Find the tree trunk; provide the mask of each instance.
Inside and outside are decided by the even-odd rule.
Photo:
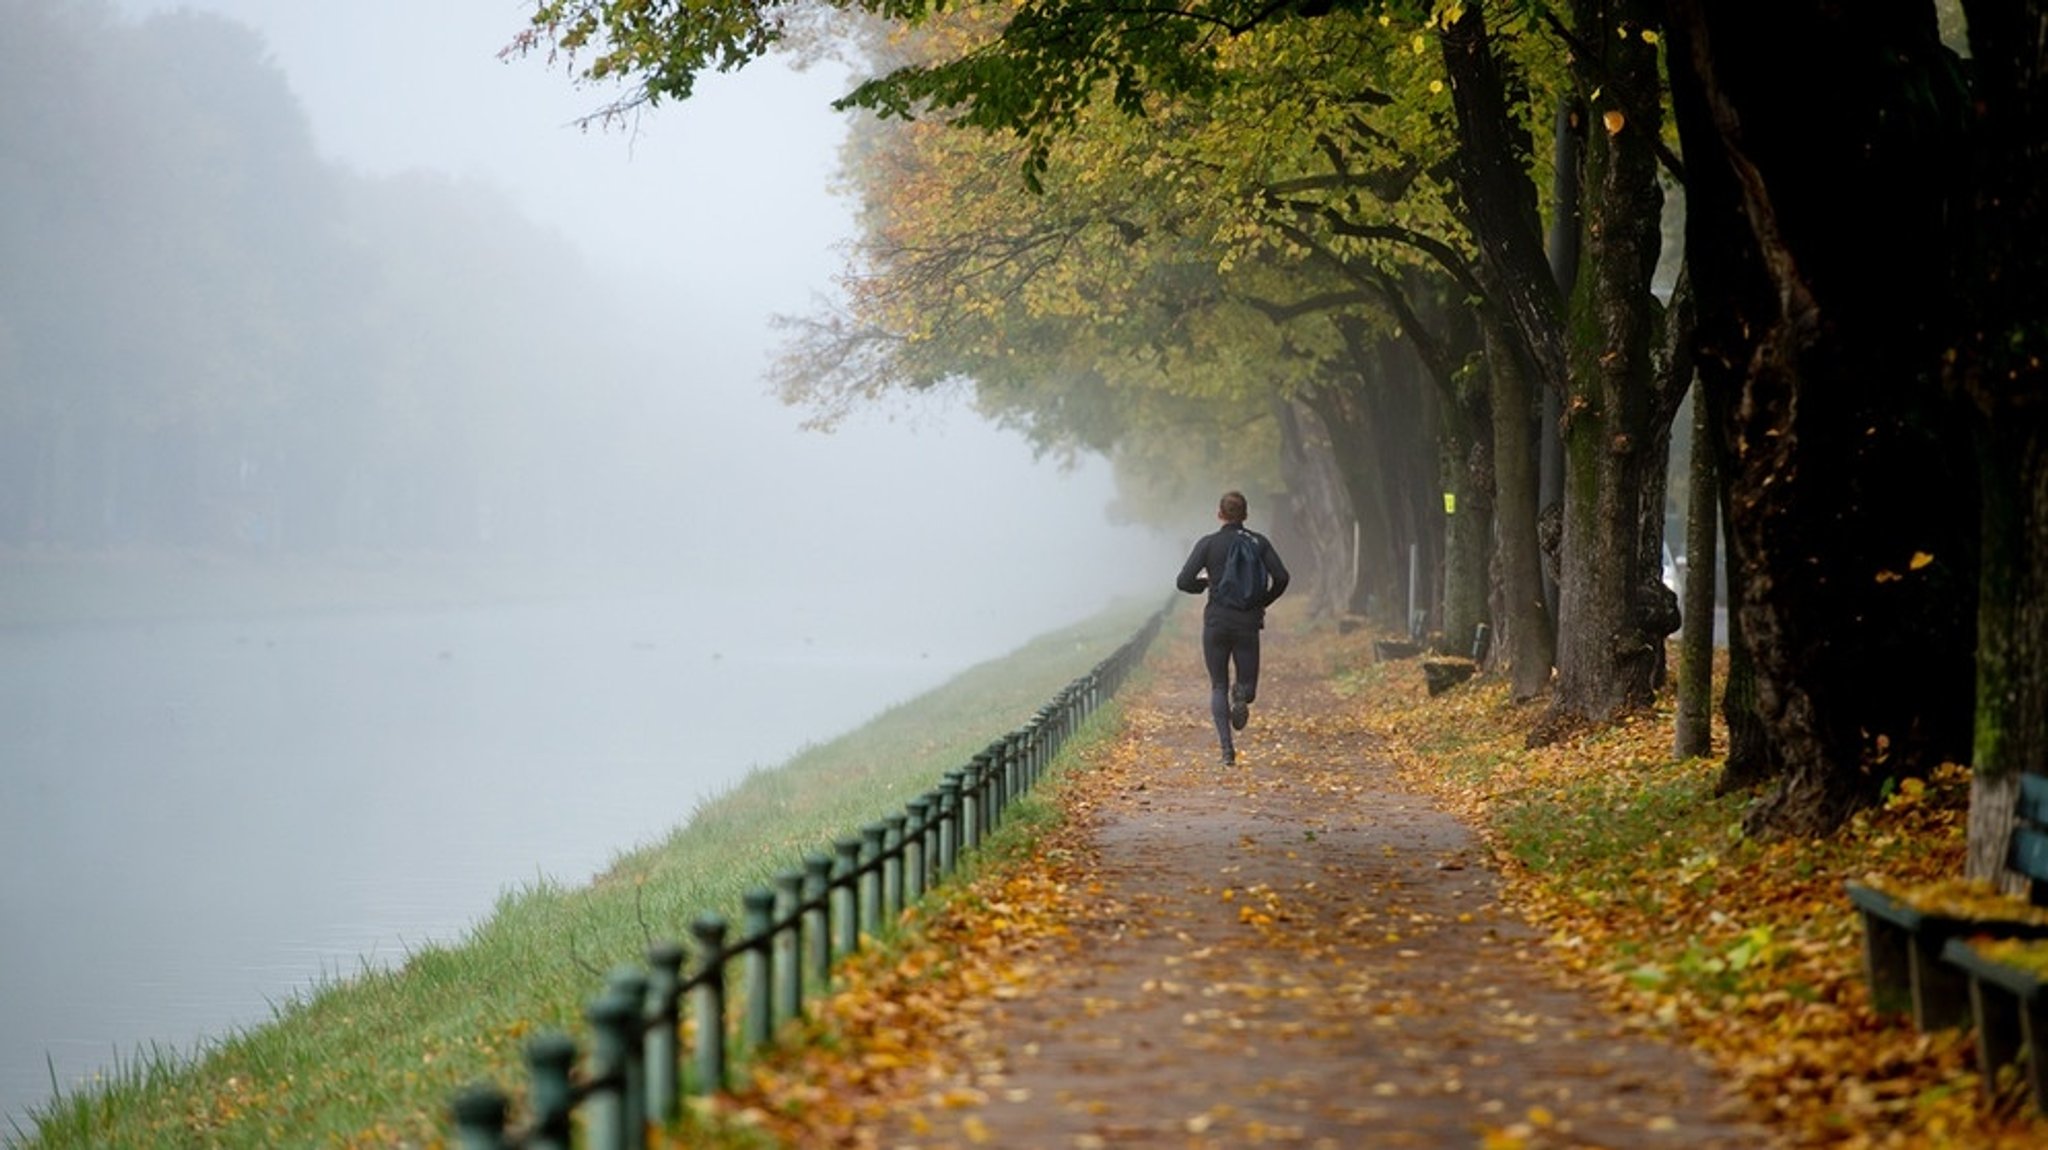
[[[2048,334],[2042,326],[2042,299],[2048,288],[2048,79],[2044,79],[2043,37],[2048,25],[2048,3],[1965,0],[1974,74],[1972,136],[1973,198],[1967,202],[1968,237],[1955,279],[1962,325],[1950,363],[1950,381],[1975,402],[1983,510],[1972,786],[1967,864],[1971,876],[1989,877],[2003,872],[2020,773],[2048,771],[2048,416],[2041,412],[2041,397],[2048,392]]]
[[[1482,372],[1464,372],[1448,382],[1453,401],[1446,404],[1447,482],[1445,489],[1445,575],[1443,583],[1442,650],[1464,656],[1472,650],[1478,627],[1488,623],[1488,563],[1492,550],[1495,498],[1493,429],[1488,380]],[[1477,335],[1468,311],[1459,325],[1464,343],[1470,343]]]
[[[1496,557],[1502,604],[1497,616],[1499,650],[1506,652],[1511,697],[1519,701],[1534,698],[1548,687],[1554,652],[1554,632],[1545,601],[1537,529],[1539,477],[1537,403],[1517,347],[1499,329],[1499,321],[1488,312],[1481,317],[1486,329],[1489,373],[1493,388],[1491,409],[1494,425]]]
[[[1994,880],[2003,872],[2020,773],[2048,766],[2048,642],[2048,451],[2030,418],[2018,417],[2002,422],[1985,421],[1979,437],[1983,467],[1983,546],[1977,634],[1976,721],[1966,874]]]
[[[1306,553],[1295,572],[1314,617],[1325,618],[1347,613],[1354,578],[1352,538],[1356,520],[1327,429],[1315,412],[1296,400],[1278,400],[1274,411],[1281,430],[1282,470],[1289,490],[1295,497],[1298,547]]]
[[[1572,306],[1564,432],[1566,472],[1562,525],[1557,682],[1550,723],[1603,722],[1652,700],[1666,635],[1643,589],[1654,577],[1643,571],[1642,527],[1638,495],[1662,464],[1650,403],[1655,304],[1651,286],[1661,242],[1661,191],[1657,183],[1655,150],[1661,82],[1655,47],[1638,37],[1587,36],[1590,52],[1577,56],[1581,90],[1592,94],[1582,204],[1586,222],[1583,258]],[[1647,15],[1626,1],[1583,0],[1574,7],[1574,25],[1581,29],[1648,28]]]
[[[1957,511],[1977,500],[1955,412],[1936,386],[1942,340],[1937,291],[1910,288],[1944,282],[1945,223],[1954,91],[1929,6],[1672,2],[1673,95],[1688,171],[1687,261],[1702,303],[1700,363],[1724,448],[1733,607],[1756,667],[1759,706],[1785,773],[1750,815],[1752,831],[1806,837],[1827,834],[1897,775],[1918,773],[1968,748],[1977,566],[1975,520]]]
[[[1435,445],[1439,438],[1436,396],[1399,340],[1380,339],[1356,324],[1343,325],[1354,371],[1303,393],[1301,400],[1322,419],[1360,527],[1359,576],[1355,600],[1346,606],[1348,613],[1365,614],[1378,625],[1407,630],[1405,620],[1409,546],[1418,545],[1432,565],[1441,551],[1441,489]]]
[[[1683,759],[1711,755],[1712,671],[1719,496],[1712,442],[1711,415],[1703,385],[1693,388],[1692,454],[1688,480],[1688,521],[1685,571],[1681,588],[1683,627],[1681,635],[1673,754]]]

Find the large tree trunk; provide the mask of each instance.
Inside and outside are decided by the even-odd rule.
[[[1967,751],[1977,562],[1975,521],[1957,508],[1975,505],[1975,486],[1954,413],[1938,389],[1946,187],[1954,163],[1939,149],[1952,136],[1949,77],[1929,6],[1895,2],[1858,5],[1671,2],[1673,96],[1688,169],[1687,261],[1702,300],[1700,369],[1716,413],[1726,470],[1732,592],[1757,673],[1758,700],[1785,774],[1750,815],[1751,830],[1809,836],[1828,833],[1892,779]]]
[[[2043,298],[2048,295],[2048,81],[2043,75],[2048,3],[1965,0],[1974,68],[1973,201],[1968,204],[1969,231],[1955,293],[1965,301],[1950,378],[1976,405],[1983,502],[1972,788],[1967,872],[1988,878],[2003,871],[2020,773],[2048,770],[2048,418],[2040,404],[2048,389],[2048,333],[2043,333]]]
[[[1986,421],[1981,432],[1984,504],[1982,566],[1977,634],[1976,723],[1966,873],[1995,880],[2003,871],[2021,773],[2048,765],[2048,446],[2031,416],[2016,416],[2004,421]]]
[[[1688,480],[1688,516],[1685,572],[1680,590],[1683,620],[1678,673],[1674,753],[1684,759],[1711,755],[1712,674],[1719,496],[1710,410],[1703,385],[1693,388],[1692,450]]]
[[[1448,343],[1448,361],[1432,366],[1445,411],[1445,550],[1441,631],[1444,650],[1458,655],[1471,651],[1479,626],[1490,624],[1488,563],[1492,550],[1495,505],[1494,444],[1488,377],[1483,372],[1466,370],[1481,350],[1479,330],[1473,309],[1458,305],[1443,325]]]
[[[1545,600],[1537,531],[1539,476],[1537,400],[1517,347],[1489,314],[1481,316],[1487,332],[1487,355],[1493,390],[1491,409],[1494,429],[1496,564],[1502,604],[1496,619],[1499,630],[1497,650],[1506,652],[1511,696],[1518,701],[1534,698],[1548,687],[1554,652],[1554,631]]]
[[[1656,314],[1651,285],[1661,244],[1661,190],[1657,184],[1656,157],[1661,83],[1655,47],[1639,37],[1587,35],[1588,51],[1577,56],[1582,91],[1599,94],[1587,103],[1591,121],[1582,196],[1585,245],[1572,308],[1564,434],[1567,461],[1562,525],[1557,683],[1550,722],[1604,721],[1651,700],[1662,665],[1662,643],[1677,621],[1644,591],[1659,575],[1644,570],[1639,494],[1664,465],[1651,405]],[[1583,29],[1648,28],[1647,12],[1632,3],[1583,0],[1574,7],[1575,26]]]
[[[1294,524],[1305,561],[1290,563],[1316,618],[1346,614],[1355,578],[1353,538],[1356,519],[1328,431],[1313,410],[1295,400],[1278,400],[1274,412],[1281,430],[1282,472],[1294,503]]]
[[[1347,344],[1355,371],[1304,393],[1300,399],[1324,421],[1359,524],[1359,579],[1349,612],[1366,615],[1377,625],[1406,629],[1409,548],[1416,547],[1432,570],[1442,553],[1441,489],[1435,445],[1439,439],[1439,407],[1434,389],[1425,382],[1412,354],[1400,341],[1376,337],[1359,324],[1345,324]]]

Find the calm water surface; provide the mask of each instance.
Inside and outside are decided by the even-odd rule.
[[[264,1021],[277,1004],[321,978],[399,961],[423,941],[455,941],[503,892],[541,877],[580,884],[626,848],[657,839],[753,766],[774,764],[1002,649],[932,649],[823,610],[749,609],[648,599],[469,609],[0,632],[0,1133],[49,1093],[51,1071],[67,1087],[153,1043],[184,1053],[204,1036]]]

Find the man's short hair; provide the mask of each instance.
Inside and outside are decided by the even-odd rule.
[[[1230,522],[1243,523],[1248,516],[1248,503],[1242,492],[1230,491],[1222,495],[1219,505],[1219,511],[1222,517]]]

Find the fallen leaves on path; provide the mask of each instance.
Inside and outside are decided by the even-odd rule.
[[[1221,777],[1241,815],[1256,821],[1275,799],[1274,780],[1309,798],[1310,817],[1240,835],[1201,897],[1226,913],[1194,920],[1143,890],[1107,898],[1088,833],[1111,804],[1140,821],[1156,801],[1160,748],[1183,736],[1190,720],[1135,699],[1125,702],[1122,736],[1091,747],[1083,784],[1057,788],[1067,819],[1029,849],[913,913],[889,947],[856,955],[795,1040],[758,1059],[744,1088],[710,1106],[723,1144],[871,1148],[893,1113],[923,1145],[1005,1145],[1004,1104],[1088,1116],[1093,1125],[1062,1146],[1172,1138],[1177,1146],[1317,1145],[1307,1128],[1219,1103],[1145,1125],[1129,1103],[1076,1088],[1035,1095],[1016,1086],[987,1029],[992,1012],[1030,996],[1074,958],[1078,931],[1164,942],[1170,952],[1126,995],[1078,993],[1073,1013],[1107,1060],[1130,1057],[1163,1010],[1188,1050],[1243,1056],[1253,1047],[1359,1039],[1380,1052],[1377,1082],[1306,1120],[1379,1121],[1397,1101],[1474,1099],[1467,1079],[1487,1066],[1439,1062],[1404,1037],[1448,1009],[1443,1002],[1384,994],[1366,960],[1427,968],[1440,931],[1491,929],[1498,905],[1417,907],[1402,874],[1499,871],[1499,901],[1536,928],[1536,939],[1481,947],[1486,963],[1536,967],[1599,995],[1622,1027],[1677,1040],[1708,1055],[1787,1144],[1811,1147],[2002,1150],[2048,1145],[2048,1124],[2031,1116],[2010,1083],[1987,1102],[1965,1032],[1926,1035],[1870,1012],[1861,976],[1861,935],[1842,882],[1876,873],[1913,885],[1960,871],[1968,773],[1947,768],[1826,841],[1754,843],[1739,835],[1741,799],[1712,797],[1718,762],[1672,760],[1666,707],[1535,750],[1522,745],[1535,715],[1485,676],[1432,698],[1413,663],[1372,665],[1365,641],[1323,635],[1297,641],[1327,665],[1332,698],[1289,713],[1241,756],[1250,767]],[[1384,874],[1314,849],[1364,818],[1401,817],[1361,802],[1370,787],[1355,768],[1361,738],[1398,764],[1402,780],[1477,831],[1484,847],[1383,860]],[[1583,1144],[1561,1099],[1478,1098],[1472,1144],[1510,1150]],[[1685,1127],[1653,1106],[1660,1083],[1619,1064],[1587,1066],[1589,1077],[1636,1099],[1627,1121],[1646,1138],[1685,1140]],[[1539,1043],[1549,1020],[1481,984],[1460,1004],[1498,1041]],[[1284,1074],[1255,1089],[1285,1093]]]

